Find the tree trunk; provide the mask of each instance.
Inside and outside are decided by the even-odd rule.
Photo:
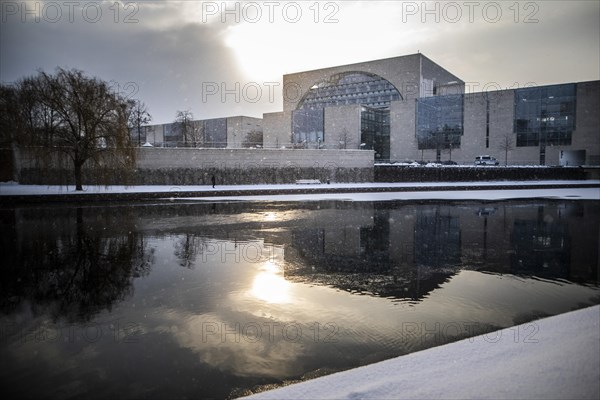
[[[14,139],[13,139],[11,143],[13,162],[13,172],[12,170],[13,180],[16,182],[20,182],[21,164],[21,156],[19,147],[16,143]]]
[[[82,169],[83,163],[79,162],[74,162],[74,166],[75,170],[74,170],[76,191],[81,191],[83,190],[82,185]]]

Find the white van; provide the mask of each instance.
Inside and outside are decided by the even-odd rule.
[[[475,158],[475,165],[499,165],[499,163],[495,158],[488,155],[480,155]]]

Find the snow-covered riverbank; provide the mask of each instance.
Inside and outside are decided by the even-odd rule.
[[[478,399],[599,399],[600,392],[600,305],[528,323],[366,366],[338,373],[251,396],[252,399]]]
[[[600,181],[513,181],[467,182],[381,183],[344,183],[322,184],[240,185],[218,186],[214,189],[210,186],[85,186],[83,192],[76,192],[73,187],[37,185],[21,185],[14,183],[0,183],[0,198],[19,197],[24,201],[29,196],[38,196],[52,201],[91,200],[132,200],[149,198],[158,199],[188,200],[195,199],[207,201],[241,200],[252,201],[302,201],[325,200],[379,201],[394,200],[494,200],[542,198],[600,200]]]

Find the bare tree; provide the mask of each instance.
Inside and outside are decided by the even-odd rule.
[[[191,121],[190,128],[188,134],[188,139],[192,147],[198,147],[206,144],[205,127],[203,121]]]
[[[253,130],[247,133],[243,143],[242,142],[242,147],[247,148],[258,146],[262,146],[263,144],[263,131]]]
[[[141,146],[141,130],[143,125],[147,125],[152,119],[151,115],[149,113],[146,104],[137,99],[133,99],[128,101],[128,124],[131,128],[135,128],[137,132],[137,139],[138,147]]]
[[[344,127],[341,132],[340,137],[339,143],[340,145],[340,149],[347,149],[347,147],[349,139],[348,134],[349,136],[348,131],[346,127]]]
[[[191,268],[193,267],[198,254],[202,254],[206,248],[206,239],[194,234],[185,234],[181,239],[174,243],[175,250],[174,254],[179,261],[180,266]]]
[[[34,160],[36,165],[44,170],[52,170],[72,162],[76,190],[82,190],[83,169],[106,183],[110,173],[115,171],[128,172],[133,170],[135,163],[135,153],[132,148],[126,120],[127,101],[112,91],[107,83],[99,79],[86,76],[82,71],[57,68],[55,75],[40,71],[37,76],[23,79],[16,84],[17,98],[17,108],[15,131],[18,136],[17,143],[28,148],[28,152]]]
[[[180,110],[176,112],[176,117],[174,123],[174,127],[175,131],[181,134],[181,139],[186,147],[190,142],[194,146],[196,145],[195,140],[197,138],[196,131],[196,127],[193,120],[194,118],[193,113],[189,110]]]
[[[19,157],[16,132],[19,130],[20,119],[18,117],[18,92],[14,86],[4,85],[0,85],[0,151],[3,151],[1,161],[3,166],[8,166],[8,171],[3,169],[0,173],[1,178],[7,178],[19,181]],[[8,149],[9,155],[5,154]]]
[[[514,135],[513,133],[509,131],[505,131],[505,133],[499,138],[500,140],[498,147],[500,150],[504,151],[505,159],[505,166],[507,166],[507,162],[508,152],[514,148],[515,141],[514,140]]]

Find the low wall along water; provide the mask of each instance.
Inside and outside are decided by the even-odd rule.
[[[141,148],[138,153],[137,168],[127,177],[119,173],[108,172],[108,177],[102,182],[97,182],[93,173],[84,169],[83,174],[84,184],[173,185],[211,185],[211,177],[215,176],[217,185],[256,184],[273,184],[294,183],[299,180],[313,180],[339,182],[372,182],[374,178],[373,173],[373,152],[361,150],[331,150],[213,149],[173,148]],[[29,184],[74,184],[73,171],[69,169],[41,169],[30,163],[24,162],[20,171],[20,183]]]
[[[138,153],[137,168],[127,177],[120,173],[108,171],[107,176],[101,183],[91,172],[84,169],[84,184],[135,185],[210,185],[212,176],[216,176],[216,185],[271,184],[295,183],[300,180],[318,180],[322,182],[425,182],[488,181],[516,180],[520,181],[543,180],[572,180],[599,179],[600,172],[599,168],[569,167],[436,166],[373,165],[373,152],[364,150],[342,150],[242,149],[148,148],[141,148]],[[35,166],[33,162],[21,161],[19,182],[25,184],[73,185],[74,181],[72,168],[43,169]]]

